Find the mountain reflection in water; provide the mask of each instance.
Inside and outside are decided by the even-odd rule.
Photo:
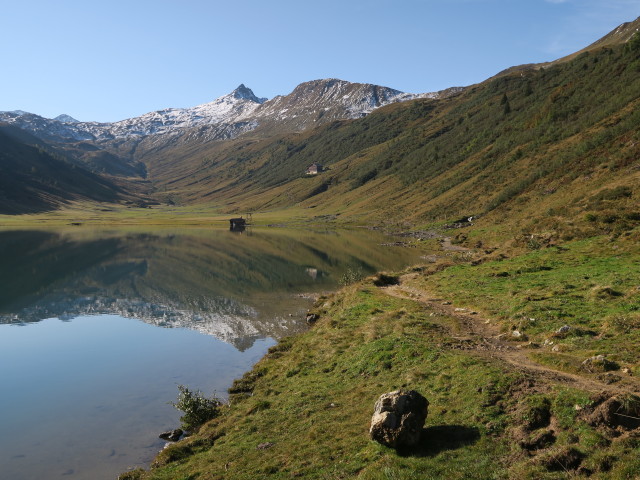
[[[65,319],[81,315],[110,314],[136,318],[150,324],[166,327],[183,327],[198,330],[231,344],[241,351],[251,347],[257,338],[279,338],[303,328],[302,318],[310,303],[306,294],[333,289],[347,270],[359,270],[366,274],[379,270],[399,268],[416,260],[416,250],[381,246],[385,238],[371,231],[312,232],[299,230],[253,230],[251,235],[242,235],[224,230],[205,229],[182,232],[158,230],[144,232],[107,230],[86,230],[82,227],[74,230],[51,231],[13,230],[0,232],[0,277],[4,288],[0,290],[0,323],[26,323],[54,317]]]

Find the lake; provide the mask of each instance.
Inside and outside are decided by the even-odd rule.
[[[146,467],[165,443],[157,434],[178,427],[180,413],[168,403],[176,400],[179,384],[224,398],[232,381],[251,368],[279,338],[305,330],[304,316],[315,295],[336,289],[345,274],[395,270],[418,261],[419,250],[381,245],[393,241],[371,230],[323,231],[272,229],[250,229],[240,232],[202,228],[190,230],[122,230],[77,228],[58,230],[0,230],[0,426],[0,477],[14,480],[53,479],[113,479],[123,471],[138,466]]]

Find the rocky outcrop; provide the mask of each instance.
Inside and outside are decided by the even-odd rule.
[[[184,433],[185,432],[181,429],[174,429],[174,430],[161,433],[158,437],[165,440],[168,440],[174,442],[178,441],[180,438]]]
[[[422,430],[428,414],[428,400],[416,391],[408,391],[398,390],[381,395],[375,405],[370,428],[370,438],[382,444],[394,448],[408,447],[415,446],[420,440]]]

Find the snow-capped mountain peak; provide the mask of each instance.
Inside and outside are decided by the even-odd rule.
[[[251,89],[247,87],[243,84],[240,84],[230,95],[237,99],[243,99],[250,100],[257,103],[264,103],[268,98],[259,98],[255,95]]]
[[[214,124],[231,124],[237,122],[250,114],[267,99],[255,97],[253,91],[242,84],[232,92],[211,102],[188,108],[170,108],[145,114],[141,116],[124,120],[111,124],[110,133],[118,137],[143,136],[157,134],[170,133],[174,130]]]

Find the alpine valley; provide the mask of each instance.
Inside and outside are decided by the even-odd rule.
[[[532,218],[529,212],[553,208],[572,218],[593,206],[585,194],[634,182],[626,169],[632,166],[638,147],[632,139],[637,123],[635,105],[638,89],[630,39],[638,27],[638,20],[621,26],[581,52],[547,64],[513,67],[478,85],[424,94],[407,94],[389,88],[330,79],[302,83],[289,94],[271,99],[260,98],[244,85],[212,102],[191,108],[171,108],[112,123],[79,122],[65,114],[51,120],[24,111],[0,112],[0,129],[2,182],[0,213],[13,214],[54,211],[79,201],[129,207],[208,205],[221,214],[315,208],[314,215],[340,215],[342,221],[370,223],[407,221],[416,224],[461,216],[497,214]],[[321,175],[306,175],[306,168],[316,162],[326,169]]]
[[[195,429],[194,434],[162,450],[151,468],[124,472],[122,479],[386,478],[640,479],[640,170],[640,17],[572,55],[548,63],[514,66],[480,83],[431,93],[411,94],[381,86],[328,79],[303,82],[287,95],[260,99],[245,84],[212,102],[190,108],[169,108],[113,123],[81,122],[65,114],[52,119],[21,111],[0,112],[0,222],[6,225],[63,224],[90,225],[209,224],[249,213],[255,226],[364,227],[397,235],[388,248],[425,248],[420,263],[401,272],[387,272],[364,278],[351,272],[340,291],[321,296],[307,316],[314,328],[283,340],[230,388],[229,404],[218,405],[214,418]],[[429,416],[419,444],[397,450],[372,441],[367,434],[374,401],[383,393],[398,389],[417,390],[429,397]],[[178,271],[184,255],[169,270]]]

